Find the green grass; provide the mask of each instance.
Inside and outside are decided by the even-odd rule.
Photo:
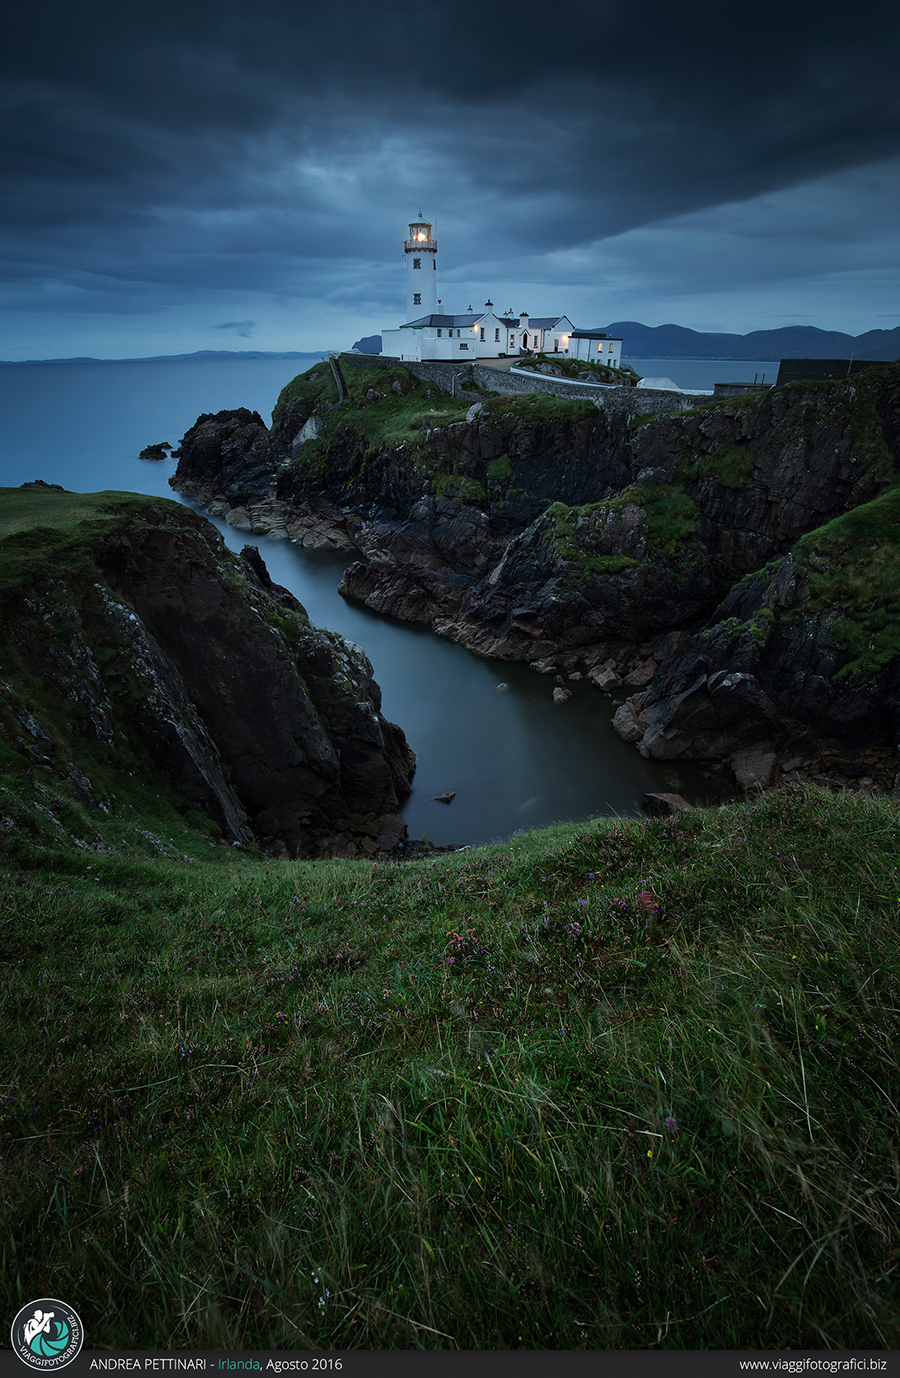
[[[752,488],[754,459],[743,445],[730,448],[720,447],[707,454],[701,453],[692,460],[681,464],[677,471],[677,478],[686,485],[709,477],[724,487],[738,490]]]
[[[126,492],[110,491],[88,494],[42,489],[0,488],[0,589],[12,588],[26,582],[31,575],[44,575],[60,559],[79,562],[88,558],[104,528],[120,523],[124,514],[160,508],[160,501]],[[163,507],[176,509],[176,504],[162,500]]]
[[[836,641],[855,657],[838,675],[876,672],[900,655],[900,487],[893,487],[872,502],[864,504],[803,536],[795,547],[795,556],[809,579],[813,610],[836,606],[842,612],[831,628]]]
[[[644,531],[648,552],[659,557],[690,561],[694,556],[697,508],[692,499],[679,487],[672,485],[649,487],[630,485],[617,498],[572,507],[556,502],[547,509],[546,520],[550,522],[560,557],[576,566],[582,579],[604,574],[615,575],[635,566],[635,559],[619,554],[599,555],[580,544],[578,526],[583,519],[602,518],[608,513],[620,517],[628,505],[639,505],[645,513]]]
[[[332,472],[350,437],[357,448],[362,447],[358,460],[364,465],[375,459],[382,449],[408,448],[415,457],[424,457],[427,447],[426,431],[464,419],[470,403],[452,398],[427,380],[420,380],[399,365],[377,369],[359,366],[346,356],[342,356],[341,366],[350,405],[330,412],[320,435],[303,446],[297,457],[285,466],[285,472],[299,476]],[[286,397],[306,397],[314,406],[316,399],[309,386],[307,373],[292,381],[282,393],[276,413],[276,420]],[[371,402],[365,396],[370,391],[381,395]],[[395,381],[402,390],[398,396],[391,387]]]
[[[532,422],[566,420],[577,421],[597,418],[597,407],[593,401],[560,397],[547,392],[534,392],[510,396],[488,397],[483,404],[486,418],[499,422],[506,422],[511,418],[521,427]]]
[[[311,413],[320,403],[336,404],[339,400],[336,386],[330,364],[326,359],[301,374],[296,376],[281,390],[272,414],[273,428],[277,428],[287,405],[298,400],[306,403]]]
[[[78,1307],[92,1346],[374,1348],[892,1348],[900,1342],[898,1186],[898,811],[892,801],[789,788],[757,802],[648,823],[601,820],[409,865],[270,863],[217,849],[189,864],[123,846],[88,853],[66,842],[66,830],[31,809],[23,776],[0,794],[0,844],[43,849],[2,869],[3,1244],[0,1275],[9,1298],[61,1294]]]

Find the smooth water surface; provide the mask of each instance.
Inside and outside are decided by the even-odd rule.
[[[708,797],[716,783],[694,767],[667,768],[643,759],[612,732],[612,700],[584,682],[571,682],[572,698],[560,706],[553,702],[554,679],[513,664],[481,658],[416,626],[378,615],[344,600],[336,591],[347,556],[303,550],[290,543],[240,532],[215,519],[230,550],[257,544],[273,577],[300,598],[315,624],[337,630],[365,649],[382,690],[384,715],[402,726],[419,759],[413,793],[403,810],[411,837],[427,836],[434,844],[486,842],[556,821],[605,814],[636,815],[644,790],[680,788],[689,798]],[[167,482],[175,464],[139,461],[136,456],[146,444],[177,441],[200,413],[245,405],[268,419],[279,390],[298,370],[298,360],[263,360],[0,365],[0,486],[14,486],[38,477],[76,491],[115,489],[176,498]],[[450,806],[433,801],[434,794],[458,792]]]
[[[630,366],[642,377],[668,377],[678,387],[688,389],[713,389],[716,382],[753,382],[755,377],[759,383],[775,384],[780,363],[776,360],[750,361],[687,359],[640,359],[623,357],[622,363]]]

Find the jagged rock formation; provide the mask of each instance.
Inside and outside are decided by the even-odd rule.
[[[860,630],[883,615],[894,597],[893,555],[884,553],[889,585],[869,589],[874,615],[838,576],[847,567],[843,542],[822,558],[808,541],[850,513],[870,513],[895,482],[900,448],[900,365],[885,365],[835,383],[800,383],[653,418],[617,404],[604,409],[547,398],[487,398],[480,407],[426,404],[424,385],[394,366],[391,381],[369,371],[360,383],[347,369],[349,402],[339,408],[324,369],[315,382],[297,380],[280,400],[269,442],[282,457],[269,476],[289,534],[326,530],[333,544],[351,545],[361,557],[347,568],[340,589],[377,610],[422,623],[480,653],[588,675],[601,687],[640,690],[616,715],[617,729],[649,756],[727,758],[741,779],[759,780],[767,770],[740,757],[748,751],[767,755],[892,749],[900,728],[891,674],[900,649],[879,624],[880,661],[860,657]],[[190,485],[199,469],[194,432],[183,441],[176,486]],[[234,504],[241,493],[224,460],[213,486],[218,500]],[[815,563],[824,558],[831,584]]]
[[[736,584],[700,631],[675,635],[646,689],[628,699],[617,711],[615,725],[623,739],[635,742],[642,754],[660,759],[695,757],[729,760],[740,770],[748,753],[770,757],[752,764],[764,783],[771,782],[776,758],[806,758],[823,750],[840,763],[838,774],[852,778],[884,774],[889,762],[878,751],[900,738],[900,657],[896,640],[897,599],[878,583],[884,564],[896,560],[900,491],[895,487],[876,500],[809,534],[790,554]]]
[[[205,502],[227,494],[231,506],[242,506],[268,496],[272,475],[284,458],[283,450],[270,435],[258,412],[241,409],[201,415],[174,453],[183,456],[189,453],[189,474],[187,464],[179,467],[179,490],[196,496]]]
[[[182,795],[217,819],[225,837],[244,843],[256,835],[278,855],[369,855],[392,850],[406,833],[397,805],[409,791],[415,759],[400,728],[381,717],[379,690],[364,652],[336,634],[313,628],[297,599],[271,581],[256,548],[246,548],[242,559],[229,555],[212,525],[177,504],[99,495],[88,499],[94,523],[75,522],[76,545],[35,578],[34,548],[22,562],[22,580],[8,580],[2,596],[7,655],[19,657],[24,679],[8,686],[20,730],[24,711],[39,728],[28,758],[65,774],[71,765],[72,743],[83,737],[102,744],[119,765],[149,761]],[[2,543],[7,566],[17,545],[25,547],[20,531]],[[50,697],[39,709],[37,684]],[[45,531],[33,532],[38,549]]]

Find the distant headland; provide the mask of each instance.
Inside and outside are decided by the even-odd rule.
[[[249,351],[201,350],[188,353],[166,355],[114,358],[98,358],[91,356],[78,356],[62,358],[19,360],[0,360],[0,364],[73,363],[132,363],[202,361],[218,360],[291,359],[317,361],[324,357],[325,351],[302,352],[290,351]]]

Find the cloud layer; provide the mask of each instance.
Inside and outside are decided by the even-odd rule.
[[[0,355],[176,352],[251,337],[256,348],[327,348],[397,321],[405,303],[399,247],[404,221],[419,208],[438,222],[444,299],[491,297],[533,312],[558,307],[588,324],[629,317],[655,324],[673,317],[696,328],[746,330],[796,321],[855,331],[897,323],[900,108],[896,78],[900,25],[894,6],[873,1],[853,23],[844,5],[819,4],[813,26],[798,6],[768,6],[734,14],[708,3],[609,10],[577,0],[560,10],[528,0],[338,3],[331,6],[244,0],[125,7],[103,0],[88,7],[20,6],[0,59],[4,113],[0,295],[13,332],[0,340]]]

